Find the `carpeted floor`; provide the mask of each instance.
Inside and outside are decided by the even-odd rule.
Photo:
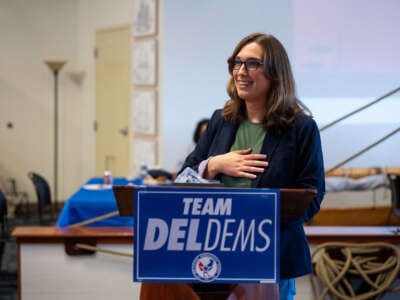
[[[15,240],[11,240],[6,242],[3,255],[3,259],[0,274],[0,300],[12,300],[17,299],[17,252]]]
[[[18,299],[18,289],[17,284],[18,274],[17,251],[17,247],[15,239],[11,237],[11,233],[15,227],[20,226],[35,226],[40,225],[39,221],[37,216],[31,214],[29,217],[23,216],[15,218],[8,219],[7,224],[5,231],[4,238],[0,239],[0,250],[1,250],[3,245],[3,253],[0,252],[0,300],[14,300]],[[52,224],[55,222],[50,220],[48,225]],[[42,223],[42,225],[47,225],[47,224]]]
[[[17,262],[17,249],[15,239],[14,239],[8,235],[17,223],[13,220],[9,220],[7,230],[5,235],[0,242],[2,251],[0,259],[1,264],[0,267],[0,300],[12,300],[17,299],[17,271],[18,267]]]

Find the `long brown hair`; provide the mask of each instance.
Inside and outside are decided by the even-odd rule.
[[[295,91],[295,83],[291,68],[289,59],[285,49],[281,43],[272,35],[260,33],[254,33],[247,36],[240,41],[235,48],[228,62],[233,60],[245,45],[254,42],[261,46],[264,51],[264,55],[263,60],[264,74],[267,79],[271,80],[271,88],[266,100],[266,109],[262,123],[263,129],[281,129],[289,125],[293,122],[295,116],[305,111],[311,115],[310,111],[296,98]],[[223,111],[223,115],[226,120],[235,123],[239,123],[246,118],[246,110],[244,100],[239,97],[234,82],[233,75],[227,83],[227,92],[230,98],[225,105]],[[229,71],[231,75],[233,70],[231,64],[229,64]]]

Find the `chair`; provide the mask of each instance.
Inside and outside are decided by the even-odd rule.
[[[51,199],[51,193],[49,185],[46,179],[42,176],[34,172],[30,172],[29,171],[28,176],[31,180],[35,188],[36,193],[38,202],[38,211],[39,223],[42,224],[46,223],[44,219],[44,216],[45,210],[50,210],[50,220],[48,221],[52,222],[53,220],[53,213]]]
[[[387,292],[397,291],[398,287],[393,286],[399,274],[400,268],[400,253],[396,246],[388,243],[379,242],[373,243],[351,243],[329,242],[320,245],[313,250],[312,255],[312,260],[314,268],[314,273],[310,278],[314,299],[322,300],[327,299],[357,300],[372,299],[379,299]]]

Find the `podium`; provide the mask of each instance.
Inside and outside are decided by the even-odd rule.
[[[160,299],[217,300],[227,299],[234,300],[279,299],[279,292],[277,284],[273,283],[202,283],[188,283],[184,282],[180,283],[162,282],[142,282],[140,297],[141,300]],[[280,215],[281,221],[287,221],[299,219],[307,208],[316,195],[316,190],[310,189],[280,189]],[[134,206],[135,186],[114,186],[113,190],[117,203],[119,212],[121,216],[133,216]],[[187,185],[188,188],[199,188],[199,185]],[[185,188],[181,184],[178,188]],[[216,190],[220,187],[215,187]]]

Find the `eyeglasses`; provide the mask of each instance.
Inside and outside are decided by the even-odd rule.
[[[244,64],[247,71],[252,71],[257,69],[264,64],[262,61],[255,59],[249,59],[246,61],[241,61],[240,59],[234,58],[236,59],[228,59],[229,68],[231,71],[234,70],[238,70],[241,68],[242,64]]]

